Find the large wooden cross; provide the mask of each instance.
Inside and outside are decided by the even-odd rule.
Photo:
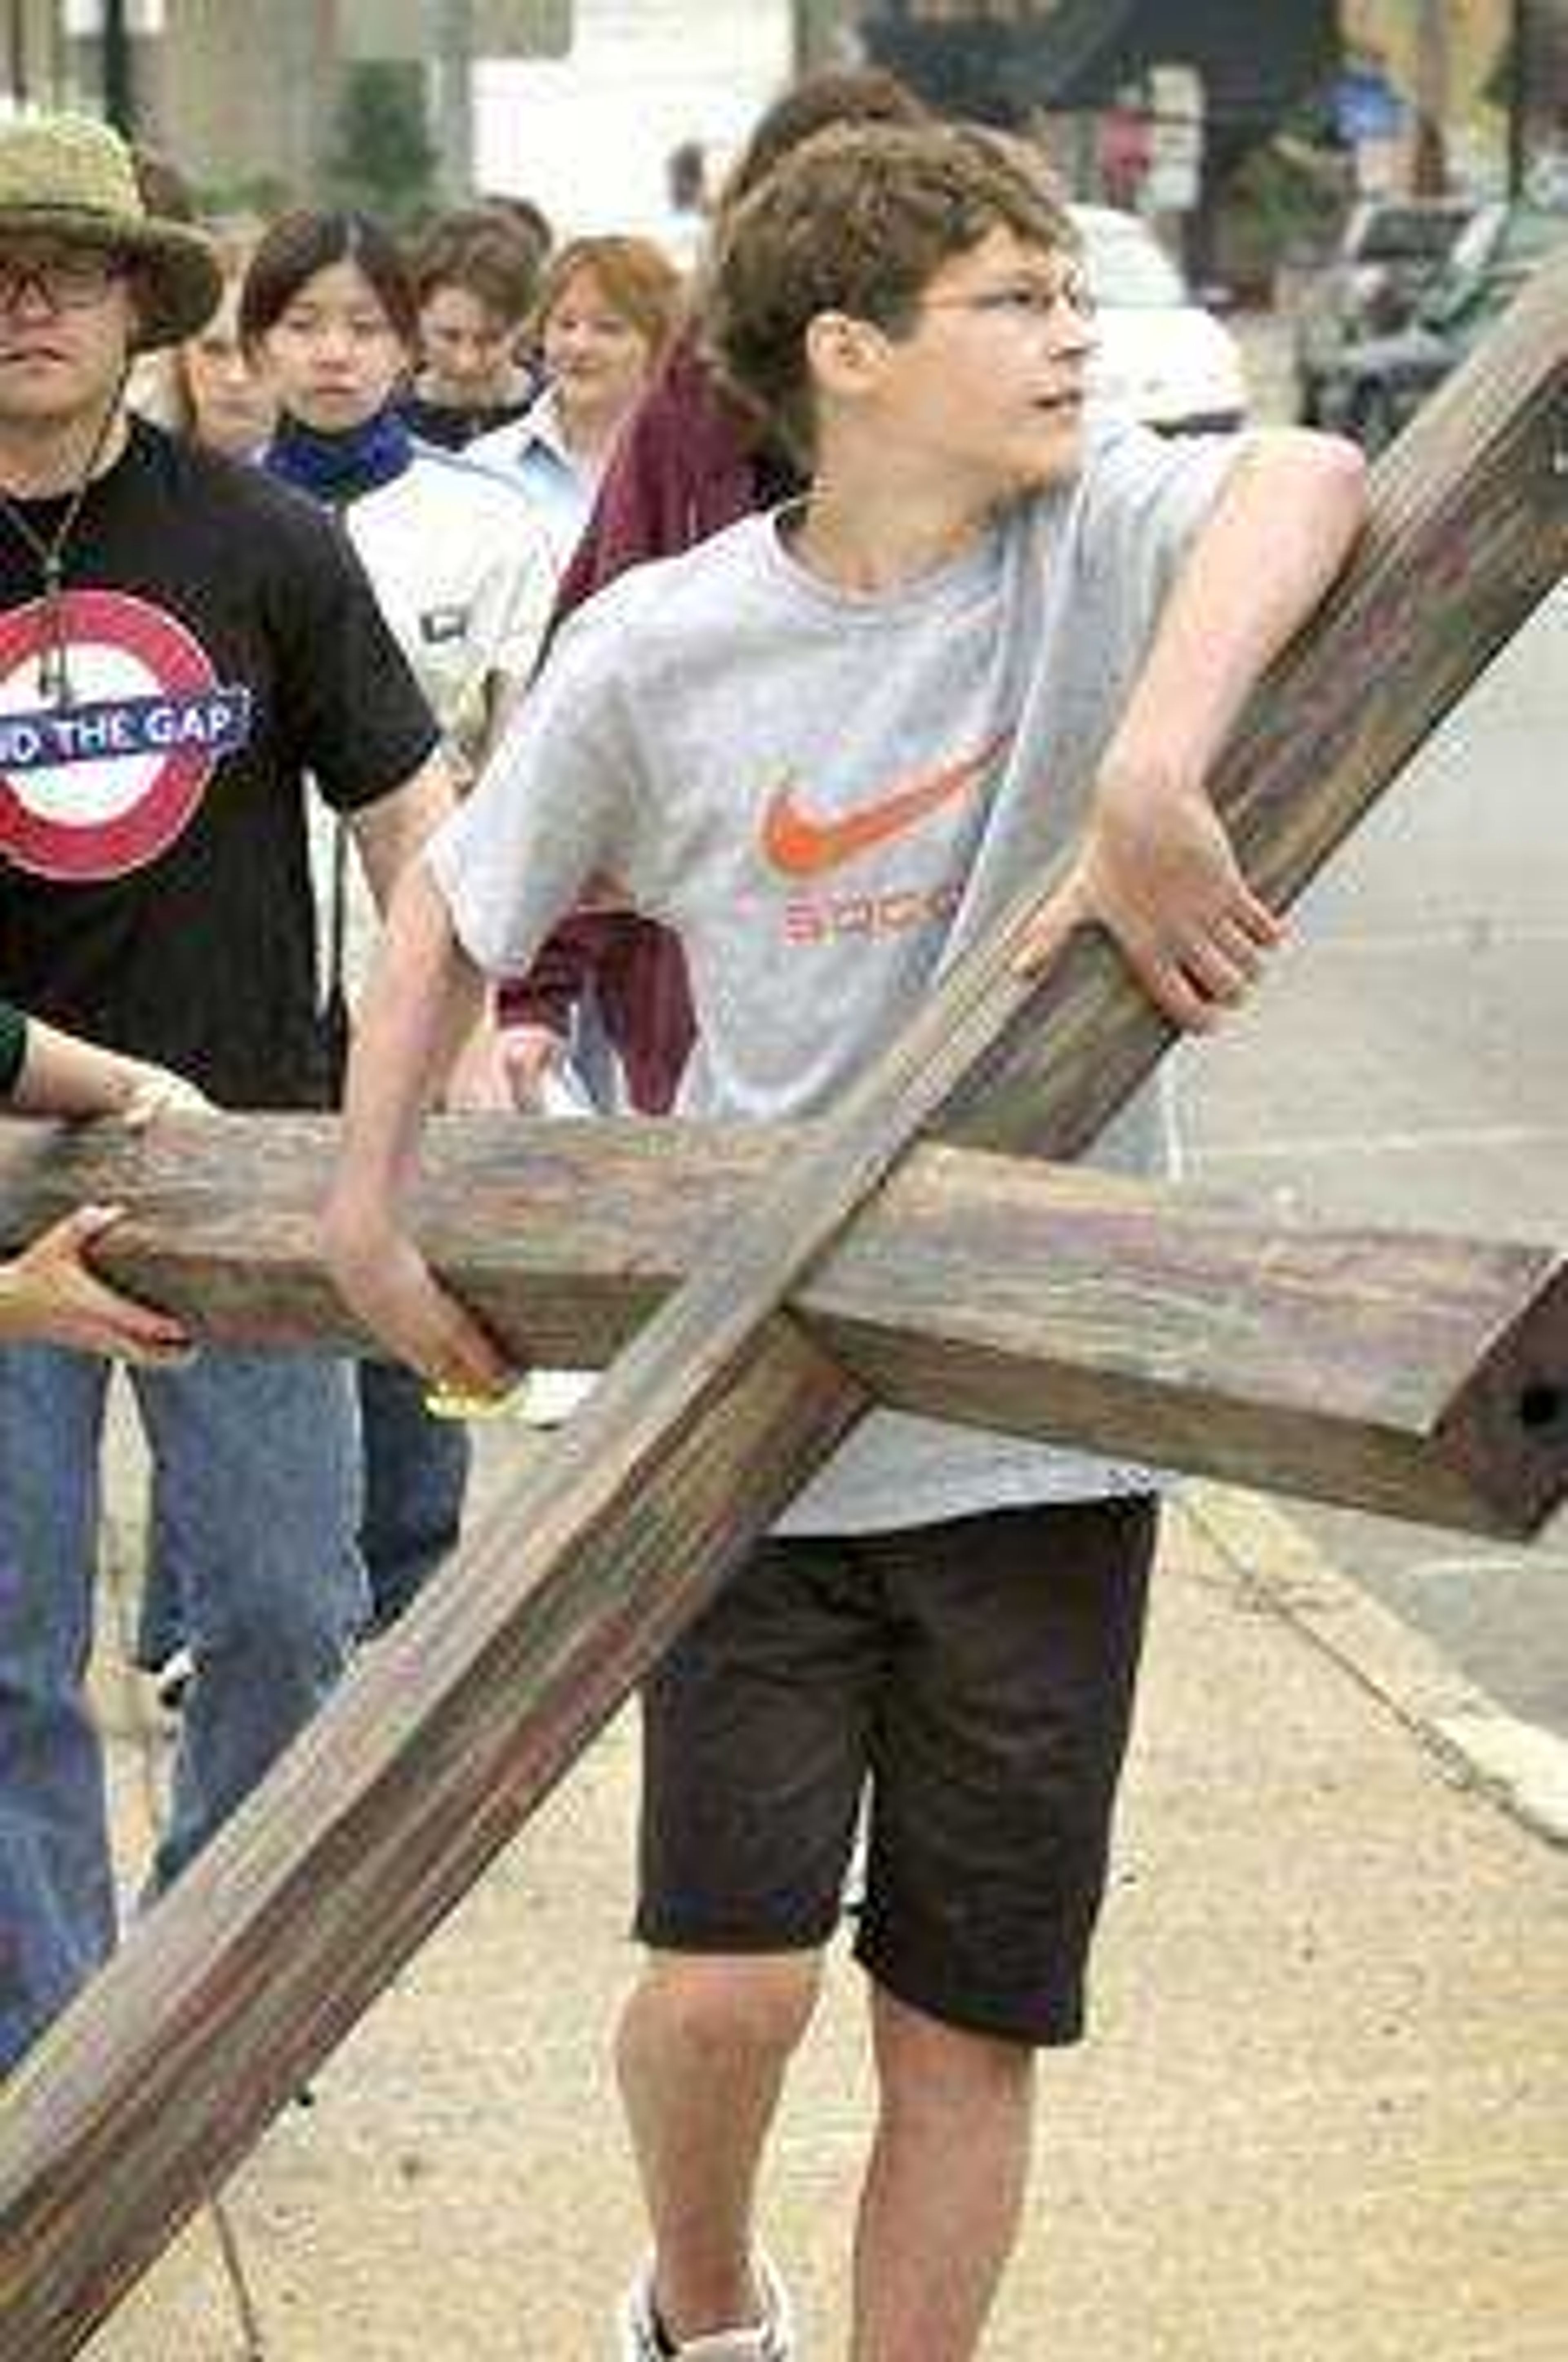
[[[1560,1258],[1543,1250],[1288,1231],[1156,1189],[1020,1162],[1076,1154],[1152,1068],[1168,1038],[1102,937],[1082,934],[1036,985],[1014,972],[1022,908],[959,969],[833,1121],[764,1139],[606,1128],[439,1127],[421,1221],[452,1282],[518,1344],[568,1361],[624,1347],[593,1401],[507,1487],[494,1514],[50,2034],[0,2105],[0,2352],[21,2362],[70,2356],[482,1870],[731,1564],[876,1399],[1419,1515],[1528,1531],[1568,1485],[1568,1298]],[[1366,542],[1321,616],[1264,687],[1222,766],[1215,794],[1257,889],[1286,907],[1568,565],[1568,270],[1543,275],[1379,469]],[[331,1127],[213,1120],[116,1149],[91,1135],[23,1137],[0,1160],[0,1246],[89,1187],[138,1210],[111,1266],[218,1335],[282,1341],[345,1333],[318,1266],[308,1209],[319,1195]]]

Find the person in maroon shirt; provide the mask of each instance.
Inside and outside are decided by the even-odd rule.
[[[787,455],[723,394],[701,351],[698,326],[689,324],[626,426],[601,484],[590,522],[562,579],[551,635],[583,601],[634,565],[678,554],[747,514],[793,495],[801,481]],[[638,1113],[663,1114],[671,1107],[696,1034],[680,944],[667,931],[626,909],[595,908],[580,911],[555,932],[526,977],[505,989],[500,1002],[513,1086],[525,1104],[536,1097],[544,1076],[561,1056],[579,1001],[591,990],[605,1035],[620,1064],[627,1101]],[[839,122],[919,123],[928,112],[897,78],[881,69],[822,72],[795,84],[761,117],[723,193],[720,219],[786,154],[814,133]]]

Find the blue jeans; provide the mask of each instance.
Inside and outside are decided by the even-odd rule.
[[[458,1544],[471,1455],[470,1437],[461,1422],[433,1418],[424,1406],[427,1382],[402,1365],[368,1358],[354,1364],[362,1444],[362,1515],[359,1541],[370,1587],[371,1630],[383,1631],[402,1614],[436,1567]],[[186,1551],[177,1502],[154,1462],[144,1583],[134,1654],[138,1667],[156,1672],[187,1639],[182,1604]]]
[[[440,1562],[457,1547],[471,1455],[469,1434],[462,1422],[435,1418],[424,1407],[427,1381],[400,1364],[367,1358],[356,1365],[362,1439],[364,1497],[360,1540],[370,1585],[373,1629],[382,1631],[401,1615]]]
[[[331,1691],[369,1609],[357,1538],[359,1507],[358,1432],[348,1366],[321,1358],[212,1351],[182,1370],[130,1372],[140,1418],[182,1538],[183,1612],[197,1670],[182,1721],[171,1822],[155,1860],[154,1885],[167,1884],[248,1792]],[[0,1351],[0,2070],[17,2058],[108,1953],[116,1933],[101,1749],[83,1691],[92,1642],[101,1494],[99,1467],[108,1363],[50,1347]]]

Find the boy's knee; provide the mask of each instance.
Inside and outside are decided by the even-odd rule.
[[[872,1988],[876,2064],[885,2105],[933,2107],[1009,2105],[1027,2101],[1034,2086],[1037,2062],[1035,2049],[1025,2044],[956,2025],[901,2002],[879,1985]]]
[[[815,1952],[756,1955],[651,1954],[623,2022],[623,2047],[634,2047],[644,2030],[655,2041],[716,2060],[725,2057],[759,2059],[788,2057],[802,2037],[811,2019],[821,1983],[821,1962]]]

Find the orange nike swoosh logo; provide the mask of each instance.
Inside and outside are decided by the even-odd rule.
[[[918,824],[942,807],[971,789],[993,765],[1012,738],[1010,728],[1000,732],[977,754],[953,763],[870,803],[828,820],[816,817],[796,805],[794,781],[789,781],[773,795],[763,819],[762,842],[767,857],[774,866],[790,877],[813,877],[836,868]]]

